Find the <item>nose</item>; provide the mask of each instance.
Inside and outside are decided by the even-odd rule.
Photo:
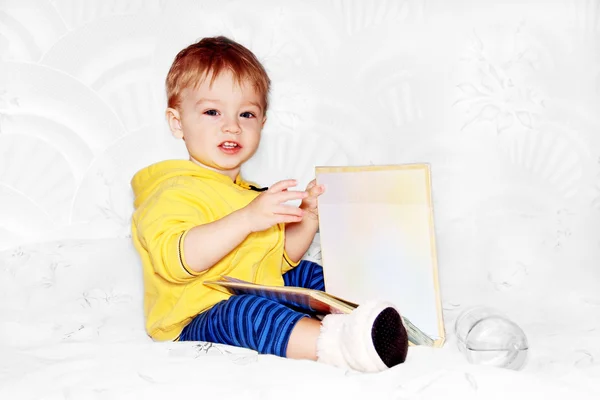
[[[241,133],[241,129],[239,124],[237,120],[237,118],[226,118],[223,124],[222,128],[222,132],[225,133],[230,133],[237,134]]]

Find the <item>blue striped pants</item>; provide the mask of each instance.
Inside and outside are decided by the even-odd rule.
[[[258,296],[244,295],[233,295],[228,299],[215,304],[212,308],[196,316],[183,330],[178,341],[204,341],[224,344],[253,349],[262,354],[270,354],[285,357],[289,338],[293,328],[300,319],[308,316],[309,310],[304,310]],[[298,266],[283,275],[285,286],[295,286],[325,291],[322,266],[304,259]]]

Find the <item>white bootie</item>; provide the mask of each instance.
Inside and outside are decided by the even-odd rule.
[[[378,372],[404,362],[406,358],[408,347],[407,333],[403,325],[400,314],[392,304],[385,302],[367,302],[356,309],[350,314],[332,314],[325,316],[322,322],[321,332],[317,344],[317,357],[320,362],[364,372]]]

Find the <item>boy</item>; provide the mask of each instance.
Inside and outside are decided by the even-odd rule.
[[[207,341],[251,348],[261,353],[293,358],[317,360],[340,367],[369,372],[380,371],[405,361],[408,346],[407,335],[398,312],[390,303],[376,302],[365,303],[348,315],[327,315],[322,322],[306,313],[271,300],[251,295],[232,296],[206,286],[202,282],[226,275],[260,284],[301,286],[324,291],[322,268],[314,263],[300,260],[307,250],[318,228],[317,198],[325,189],[312,181],[304,191],[287,190],[297,185],[294,180],[284,180],[262,190],[241,178],[239,169],[257,150],[266,117],[270,81],[262,65],[248,49],[224,37],[205,38],[181,51],[176,57],[165,80],[168,102],[166,116],[173,136],[184,141],[190,159],[159,162],[138,172],[132,180],[136,208],[132,220],[132,238],[143,263],[146,329],[154,340]],[[298,207],[283,203],[299,199],[302,203]]]

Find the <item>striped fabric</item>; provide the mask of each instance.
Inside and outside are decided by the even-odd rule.
[[[210,309],[196,316],[183,330],[179,338],[180,341],[205,341],[225,344],[253,349],[262,354],[270,354],[285,357],[289,338],[295,324],[303,317],[308,317],[309,310],[295,310],[273,300],[253,295],[235,295],[224,301],[219,302]],[[324,283],[322,267],[315,263],[303,260],[298,266],[283,275],[285,286],[296,286],[320,290],[324,290]]]
[[[311,261],[303,260],[298,266],[283,275],[285,286],[294,286],[325,291],[323,271],[321,266]]]

